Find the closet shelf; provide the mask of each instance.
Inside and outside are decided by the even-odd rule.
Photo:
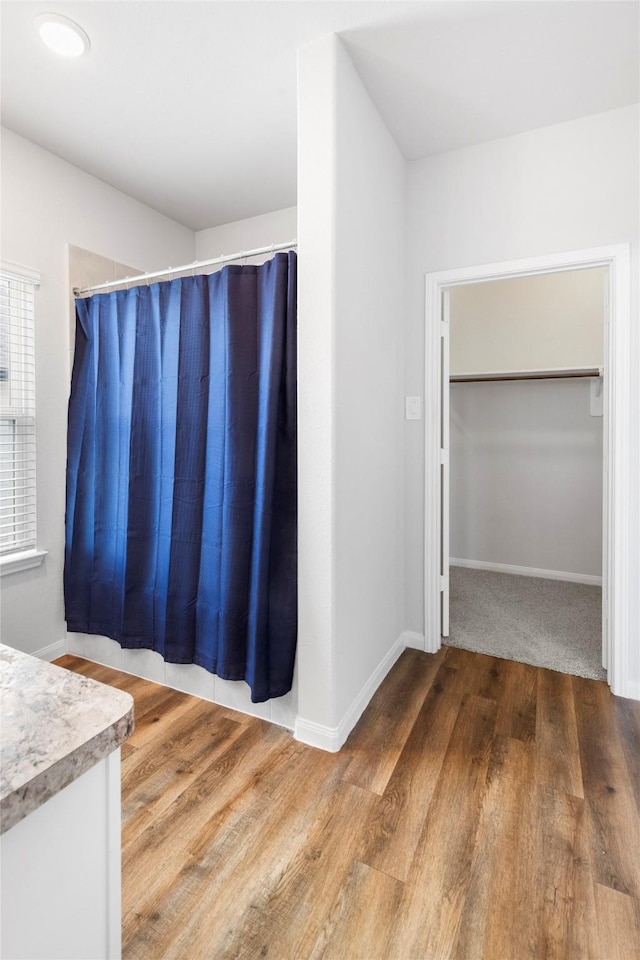
[[[521,380],[532,380],[585,377],[603,377],[603,367],[575,367],[573,368],[560,368],[541,370],[502,371],[450,374],[450,383],[467,382],[483,382]]]

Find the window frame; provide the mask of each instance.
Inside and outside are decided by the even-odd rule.
[[[16,402],[11,398],[3,403],[0,396],[0,422],[5,422],[20,430],[20,453],[27,456],[28,463],[19,469],[25,473],[23,497],[33,496],[33,510],[25,510],[24,521],[31,535],[21,542],[18,538],[0,553],[0,576],[29,569],[40,565],[48,552],[38,548],[37,538],[36,468],[35,345],[27,352],[23,344],[25,338],[35,340],[35,295],[41,278],[37,271],[5,260],[0,260],[0,279],[22,285],[20,293],[28,299],[24,317],[16,324],[12,324],[10,311],[6,344],[8,364],[17,362],[19,379],[23,396]],[[13,459],[9,459],[9,466],[16,464],[16,449],[14,445]],[[6,378],[10,383],[10,375]]]

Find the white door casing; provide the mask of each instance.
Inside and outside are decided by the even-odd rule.
[[[450,525],[450,391],[449,382],[450,360],[450,305],[449,290],[445,287],[442,292],[442,311],[440,323],[440,460],[440,513],[441,517],[440,538],[441,543],[440,556],[440,606],[441,610],[440,633],[443,638],[449,638],[449,587]]]
[[[628,697],[626,670],[630,596],[628,569],[629,551],[628,509],[630,493],[628,444],[631,376],[630,357],[631,327],[630,290],[630,248],[628,243],[612,246],[431,273],[426,276],[425,372],[425,573],[424,592],[425,650],[433,653],[440,648],[442,636],[448,633],[448,560],[448,456],[442,453],[445,413],[448,422],[449,365],[442,334],[447,328],[448,289],[459,285],[603,266],[608,268],[608,296],[605,305],[605,336],[603,496],[603,661],[613,693]],[[447,459],[446,479],[442,460]]]

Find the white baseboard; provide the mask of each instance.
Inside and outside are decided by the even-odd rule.
[[[300,717],[296,718],[294,733],[295,739],[308,745],[330,752],[338,752],[361,716],[380,684],[405,648],[405,634],[401,634],[392,647],[375,669],[354,700],[337,727],[330,727]]]
[[[31,655],[40,659],[50,662],[67,653],[67,645],[66,640],[63,639],[38,650]]]
[[[295,739],[302,743],[325,751],[334,753],[339,751],[344,742],[340,737],[340,727],[332,728],[298,716],[295,721],[294,732]]]
[[[627,686],[627,694],[628,698],[640,702],[640,683],[629,683]]]
[[[438,637],[432,644],[427,642],[425,635],[412,631],[404,631],[401,636],[404,641],[405,647],[416,649],[423,652],[435,654],[440,648],[442,639]]]
[[[616,696],[636,701],[640,701],[640,683],[634,682],[626,678],[621,689],[614,689],[614,685],[611,685],[611,692]]]
[[[640,683],[627,683],[627,689],[626,694],[628,698],[636,701],[640,701]]]
[[[450,566],[454,566],[498,572],[515,575],[557,580],[592,585],[602,585],[602,577],[591,575],[513,565],[474,560],[455,558],[450,558]]]

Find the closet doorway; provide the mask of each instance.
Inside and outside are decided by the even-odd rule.
[[[625,511],[628,493],[628,468],[624,441],[630,388],[627,362],[629,335],[629,247],[619,246],[427,275],[425,410],[430,412],[425,421],[425,649],[435,651],[448,636],[452,580],[470,570],[486,603],[514,598],[516,585],[526,586],[521,614],[539,604],[544,619],[545,592],[551,595],[552,611],[546,619],[557,620],[554,610],[573,608],[574,621],[585,615],[593,624],[598,581],[602,579],[602,603],[596,600],[602,626],[602,666],[614,692],[624,696],[623,665],[629,640],[624,629],[629,599],[624,571],[628,547]],[[537,331],[525,330],[533,312],[525,306],[510,329],[471,329],[468,308],[476,299],[489,303],[499,292],[532,303],[536,283],[543,297],[571,286],[582,275],[588,300],[599,298],[598,316],[587,336],[576,337],[578,320],[565,316],[565,324],[540,321]],[[536,446],[546,449],[547,464],[534,462]],[[582,458],[585,483],[577,485],[575,469]],[[544,664],[573,673],[570,658],[568,665]],[[590,594],[591,600],[581,608],[580,592]],[[453,613],[461,610],[458,591],[454,596]],[[475,440],[465,450],[464,437],[475,433]],[[534,432],[534,442],[523,435],[525,425]],[[559,454],[555,466],[549,459],[555,445]],[[478,580],[496,578],[488,590]],[[470,602],[480,614],[478,596]],[[561,598],[565,588],[577,596]],[[452,444],[454,472],[450,491]],[[572,434],[564,446],[563,429]],[[526,529],[534,536],[527,544]],[[523,659],[514,648],[513,659]]]
[[[594,679],[606,680],[602,651],[603,485],[604,335],[608,274],[604,266],[456,286],[448,290],[450,381],[449,408],[450,437],[449,633],[443,622],[443,635],[450,645]]]

